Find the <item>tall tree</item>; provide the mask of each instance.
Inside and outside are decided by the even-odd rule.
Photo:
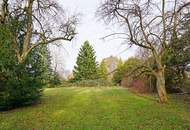
[[[12,40],[12,44],[14,48],[19,64],[23,64],[26,59],[28,55],[32,50],[40,45],[45,44],[53,43],[59,40],[71,41],[76,34],[76,30],[77,18],[76,16],[67,17],[63,10],[58,4],[55,0],[4,0],[0,2],[0,23],[1,25],[5,25],[8,23],[13,23],[10,27],[11,30],[10,35]],[[20,26],[19,21],[23,21],[22,26],[22,28],[18,28],[16,27]],[[19,38],[22,37],[22,39]]]
[[[97,65],[96,59],[95,52],[93,48],[89,43],[88,41],[85,41],[83,46],[81,48],[78,55],[76,64],[78,64],[74,67],[74,71],[73,72],[75,80],[90,80],[98,78]]]
[[[111,35],[122,35],[127,41],[130,45],[135,45],[150,50],[151,54],[154,58],[156,67],[152,68],[146,65],[142,66],[144,68],[155,76],[157,81],[157,85],[156,85],[159,97],[161,102],[163,103],[167,102],[167,95],[165,87],[165,66],[162,62],[162,58],[166,50],[170,47],[171,43],[173,44],[183,31],[179,32],[180,31],[181,21],[188,10],[184,9],[189,6],[190,3],[185,0],[174,0],[170,1],[164,0],[111,0],[105,0],[98,9],[98,14],[100,14],[101,18],[109,22],[113,21],[117,23],[127,31],[115,33]]]

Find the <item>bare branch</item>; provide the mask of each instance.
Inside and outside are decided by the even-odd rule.
[[[8,11],[6,12],[11,11],[6,16],[6,20],[7,19],[9,23],[14,25],[11,25],[14,29],[12,29],[12,36],[15,42],[13,42],[14,47],[19,63],[23,63],[28,55],[33,49],[42,44],[47,44],[55,42],[60,40],[71,41],[77,33],[76,32],[76,26],[78,23],[78,17],[75,16],[67,17],[64,11],[58,4],[55,0],[19,0],[13,1],[3,0],[5,6],[5,3],[10,6],[6,6]],[[19,25],[18,28],[15,22],[15,24],[10,20],[18,20]],[[5,15],[1,15],[1,11],[0,14],[0,21],[2,16],[5,16]]]
[[[178,13],[184,9],[186,7],[190,6],[190,2],[186,2],[188,3],[185,3],[181,6],[178,8],[177,13]]]

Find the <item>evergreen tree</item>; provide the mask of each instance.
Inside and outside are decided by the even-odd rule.
[[[45,84],[47,84],[53,79],[54,75],[53,71],[51,67],[51,58],[50,53],[48,49],[47,45],[43,45],[41,46],[40,46],[34,49],[29,56],[29,62],[30,66],[34,67],[32,68],[37,68],[34,74],[35,74],[36,77],[40,76],[40,77],[41,81]],[[40,75],[39,74],[40,72]]]
[[[48,59],[49,52],[46,51],[48,51],[46,46],[40,46],[34,49],[31,52],[23,64],[19,64],[14,50],[12,44],[11,45],[12,40],[9,35],[11,30],[10,31],[10,26],[8,22],[6,26],[2,26],[0,25],[0,75],[0,111],[3,110],[8,110],[17,107],[22,106],[29,105],[36,102],[38,100],[42,93],[41,94],[42,86],[46,84],[46,79],[50,72],[49,73],[50,65]],[[21,36],[19,40],[23,40]],[[17,29],[19,27],[13,26]],[[20,42],[17,43],[20,44]]]
[[[102,61],[98,69],[98,74],[100,78],[100,79],[107,80],[108,78],[108,73],[105,60],[102,60]]]
[[[98,77],[97,68],[97,64],[96,59],[95,52],[93,48],[89,43],[88,41],[85,41],[84,45],[81,48],[78,55],[76,64],[77,64],[74,68],[73,75],[74,73],[74,79],[77,81],[86,80],[90,80],[97,79]]]

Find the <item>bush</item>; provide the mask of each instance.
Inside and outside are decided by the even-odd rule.
[[[0,98],[0,110],[9,110],[17,107],[29,105],[34,103],[38,100],[41,95],[41,85],[38,84],[34,85],[31,79],[27,79],[23,78],[22,80],[18,81],[14,80],[8,81],[8,84],[6,84],[6,89],[1,93]]]
[[[88,80],[76,81],[72,82],[74,81],[70,81],[70,83],[66,83],[67,86],[71,86],[84,87],[96,87],[109,86],[113,86],[113,83],[106,80],[100,79],[96,79],[94,80]],[[64,84],[63,86],[65,86]]]
[[[1,85],[0,96],[0,110],[7,110],[18,107],[23,106],[29,105],[35,103],[39,98],[41,95],[42,88],[43,84],[38,76],[36,77],[32,74],[34,73],[30,73],[24,68],[23,67],[25,66],[15,66],[14,69],[15,69],[13,74],[12,72],[11,75],[7,76],[7,79],[3,81],[1,81],[3,85],[2,87]]]

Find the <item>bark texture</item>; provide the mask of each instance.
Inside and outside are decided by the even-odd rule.
[[[156,78],[157,82],[156,80],[156,85],[158,93],[160,100],[161,103],[166,103],[168,101],[167,94],[165,87],[165,79],[164,68],[159,69],[156,73]]]

